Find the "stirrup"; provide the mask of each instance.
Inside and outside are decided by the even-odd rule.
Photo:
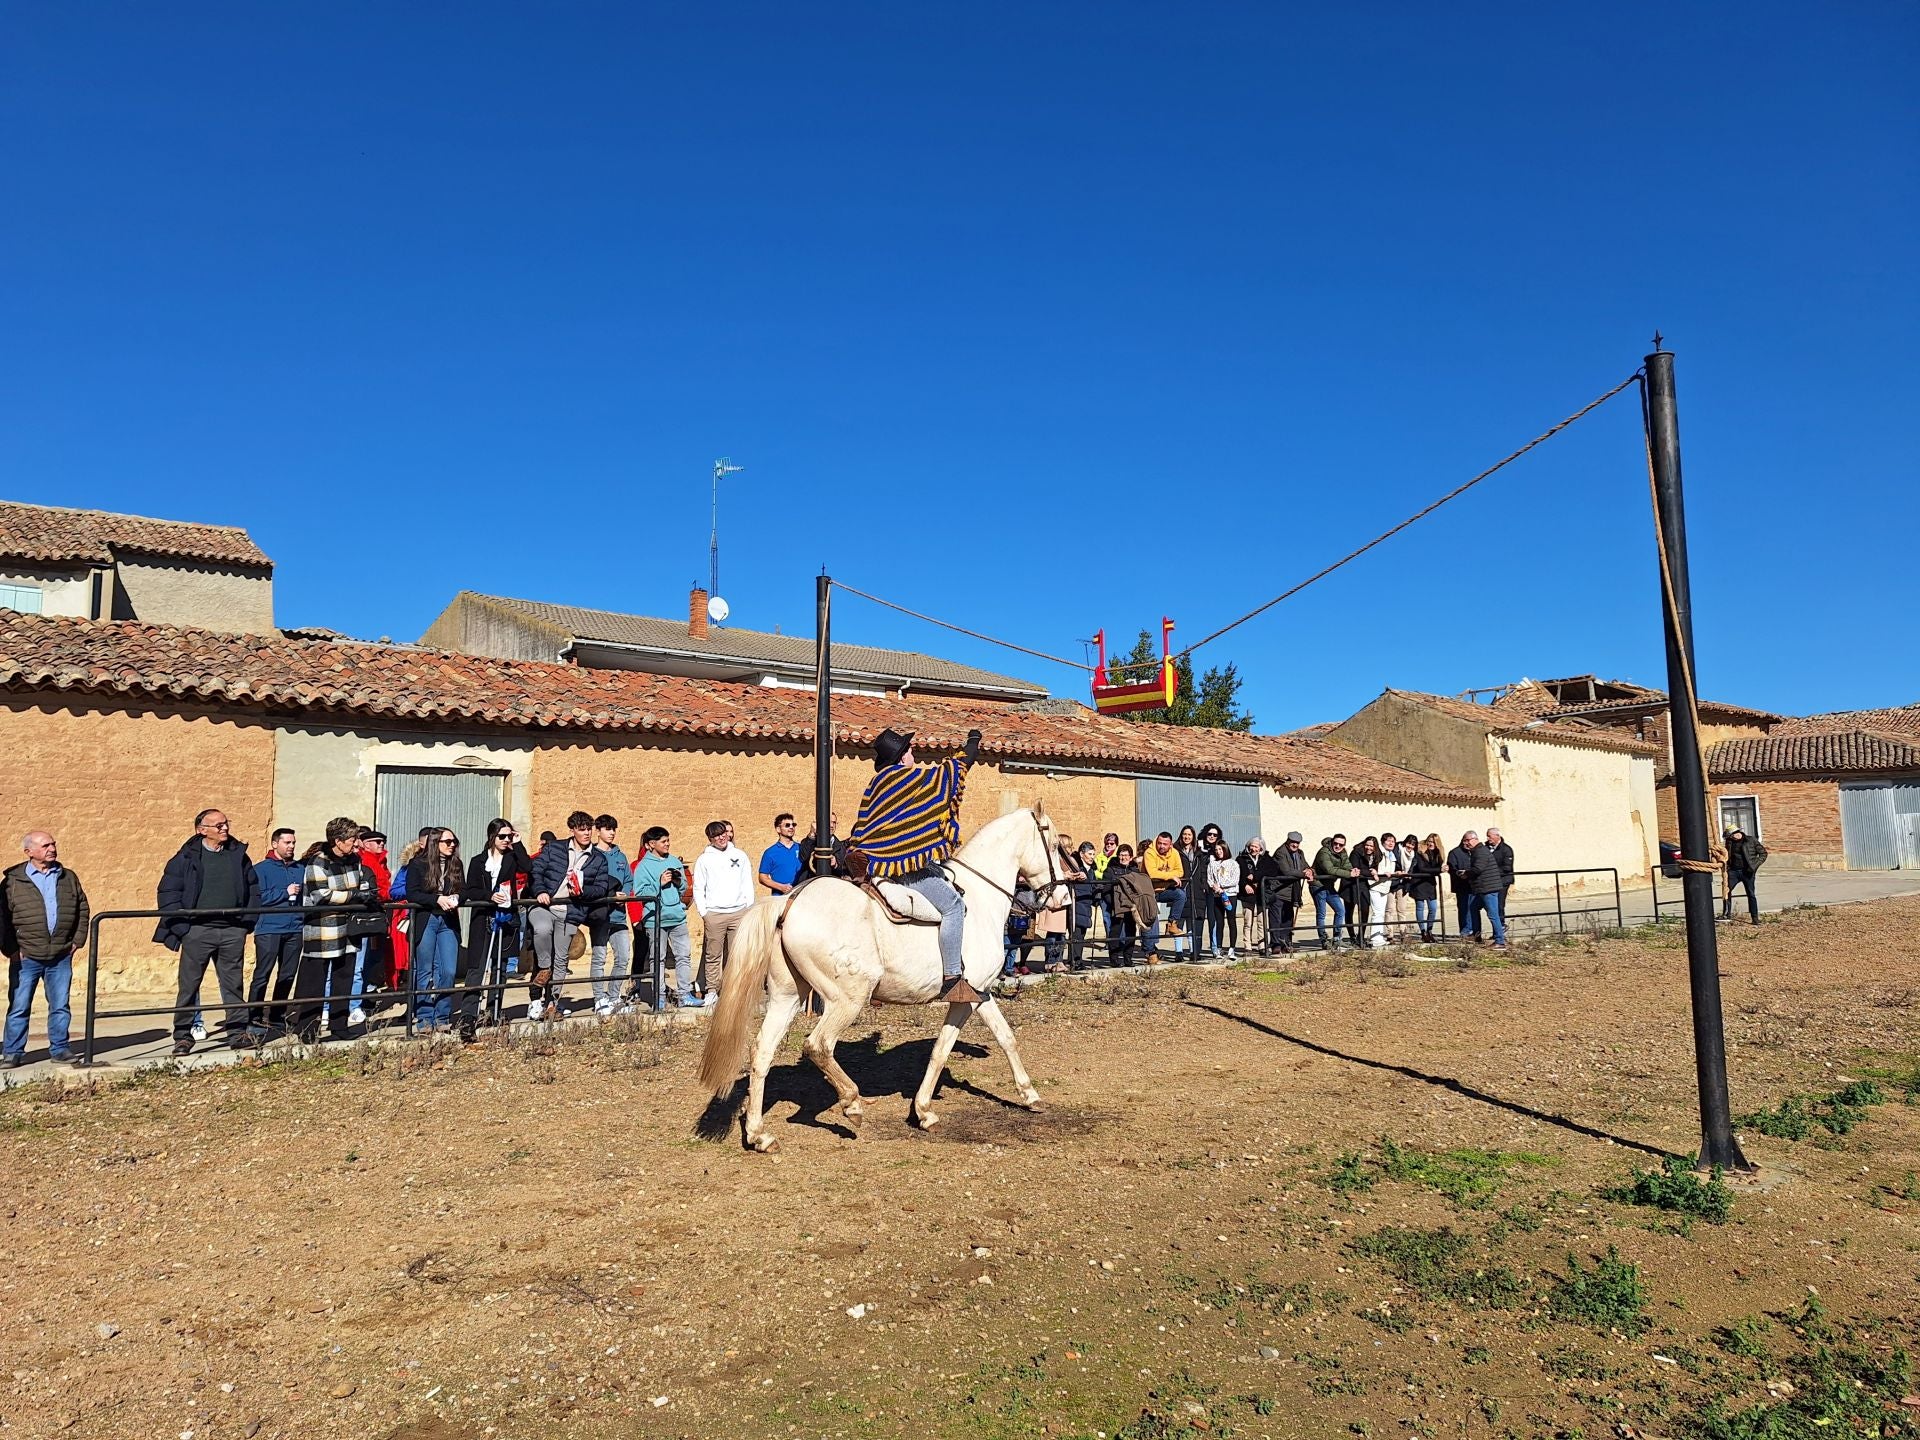
[[[967,981],[965,974],[960,974],[945,980],[936,998],[942,1002],[979,1004],[985,997]]]

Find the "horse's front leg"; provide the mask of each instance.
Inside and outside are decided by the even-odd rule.
[[[937,1038],[921,1085],[913,1100],[911,1117],[923,1129],[929,1129],[938,1123],[938,1117],[931,1109],[934,1092],[962,1027],[976,1006],[971,1002],[956,1002],[949,1005],[945,1021]]]
[[[1012,1029],[996,1000],[990,996],[979,1005],[979,1013],[1008,1060],[1014,1080],[1023,1102],[1030,1111],[1040,1109],[1041,1098],[1023,1065]]]

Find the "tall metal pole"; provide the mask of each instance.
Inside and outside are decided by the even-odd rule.
[[[1662,592],[1669,693],[1669,726],[1681,848],[1688,860],[1704,861],[1711,853],[1708,805],[1695,712],[1695,664],[1673,354],[1661,348],[1645,357],[1648,437],[1663,558]],[[1736,1170],[1751,1169],[1732,1132],[1727,1077],[1711,871],[1688,868],[1682,878],[1702,1141],[1698,1164]]]
[[[833,865],[831,817],[832,813],[831,770],[833,735],[830,694],[831,662],[830,600],[832,581],[824,571],[816,578],[816,657],[815,844],[812,854],[812,872],[817,875],[830,874]]]

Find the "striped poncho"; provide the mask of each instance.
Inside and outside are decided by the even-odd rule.
[[[958,812],[971,762],[962,754],[930,764],[893,766],[877,773],[865,790],[849,843],[867,854],[870,874],[877,878],[897,878],[949,857],[959,842]]]

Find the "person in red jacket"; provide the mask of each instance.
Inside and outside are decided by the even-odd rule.
[[[397,917],[390,922],[388,936],[363,940],[353,982],[353,1010],[349,1018],[349,1025],[365,1025],[367,1012],[378,1013],[394,1002],[386,997],[396,989],[399,973],[405,969],[406,930]],[[389,865],[387,836],[369,827],[362,827],[357,841],[361,863],[373,877],[378,899],[384,903],[391,898],[391,873]]]

